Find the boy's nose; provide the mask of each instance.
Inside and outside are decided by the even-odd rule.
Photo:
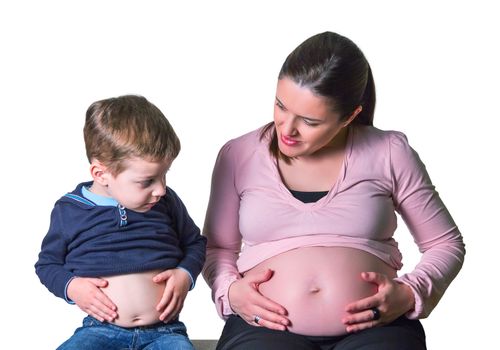
[[[166,191],[165,186],[165,184],[161,183],[163,184],[160,184],[156,185],[153,191],[153,196],[157,197],[161,197],[165,195]]]

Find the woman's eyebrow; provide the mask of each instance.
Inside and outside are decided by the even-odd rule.
[[[305,119],[316,122],[321,122],[324,120],[311,117],[299,115],[296,115],[297,117]],[[276,101],[286,109],[287,109],[284,103],[276,96]]]

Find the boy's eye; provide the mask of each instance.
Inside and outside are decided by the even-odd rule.
[[[145,188],[146,188],[152,185],[153,181],[152,179],[148,179],[150,180],[145,180],[140,182],[140,185]]]

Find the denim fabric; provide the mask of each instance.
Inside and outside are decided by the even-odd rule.
[[[173,321],[167,324],[163,323],[159,323],[154,325],[129,328],[124,328],[111,324],[101,322],[91,316],[87,316],[83,321],[83,325],[75,331],[72,337],[62,344],[57,350],[102,350],[106,349],[121,350],[162,350],[166,349],[173,350],[195,350],[188,338],[185,325],[179,321]]]

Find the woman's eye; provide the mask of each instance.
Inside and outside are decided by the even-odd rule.
[[[281,104],[282,103],[276,102],[276,105],[280,110],[285,111],[285,107]]]
[[[317,122],[309,120],[310,119],[304,118],[303,119],[304,123],[309,126],[317,126],[318,124]]]

